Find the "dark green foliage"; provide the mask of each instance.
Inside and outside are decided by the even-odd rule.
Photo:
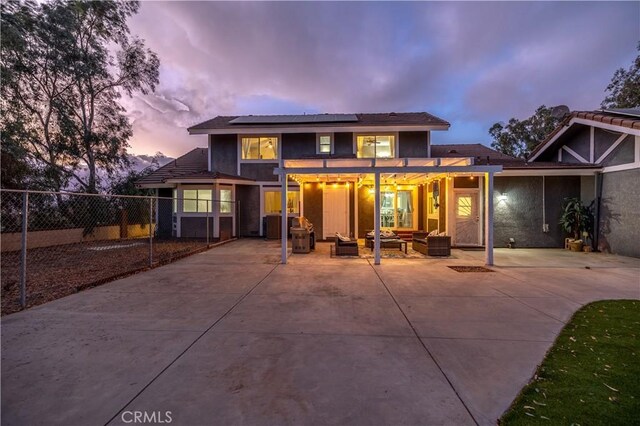
[[[560,119],[553,117],[551,113],[552,109],[542,105],[535,112],[531,117],[523,120],[519,120],[515,118],[511,118],[507,124],[496,123],[490,128],[489,133],[493,139],[491,147],[505,154],[515,157],[526,158],[529,154],[559,123]]]
[[[581,239],[583,233],[586,232],[589,238],[593,239],[594,216],[593,213],[593,203],[588,206],[584,206],[581,200],[577,198],[567,198],[563,207],[562,214],[559,223],[563,230],[574,237],[576,240]]]
[[[509,409],[498,422],[504,425],[634,425],[640,424],[640,300],[618,300],[594,302],[580,309],[562,331],[529,385],[525,387]]]
[[[640,55],[638,55],[629,69],[620,68],[616,70],[612,79],[605,92],[610,92],[600,105],[604,108],[640,108]],[[640,51],[640,43],[638,43],[638,51]]]
[[[119,167],[126,164],[126,149],[133,129],[119,102],[121,94],[146,93],[154,90],[159,80],[159,61],[155,53],[145,48],[143,40],[130,36],[126,20],[138,11],[139,3],[129,1],[64,1],[56,0],[46,3],[21,2],[10,0],[2,3],[1,76],[2,117],[0,123],[4,141],[13,151],[26,153],[24,161],[41,175],[44,189],[61,190],[71,183],[87,192],[97,192],[99,186],[97,169],[102,168],[110,175]],[[88,169],[87,176],[76,173],[82,166]]]

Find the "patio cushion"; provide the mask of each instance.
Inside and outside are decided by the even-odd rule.
[[[336,237],[342,242],[349,242],[352,240],[348,237],[346,237],[337,232],[336,233]]]

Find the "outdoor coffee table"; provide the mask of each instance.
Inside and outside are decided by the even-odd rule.
[[[390,239],[380,238],[380,248],[397,248],[407,254],[407,243],[405,240],[394,238]],[[374,247],[374,240],[372,239],[367,241],[370,249],[373,251]]]

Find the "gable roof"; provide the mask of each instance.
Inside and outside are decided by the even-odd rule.
[[[136,181],[136,185],[142,186],[157,185],[161,185],[170,180],[177,179],[182,179],[186,180],[191,179],[195,180],[202,179],[218,179],[241,180],[252,181],[252,179],[218,172],[212,172],[208,171],[208,148],[196,148],[191,151],[159,168],[150,174]]]
[[[446,128],[450,126],[449,122],[425,112],[404,112],[398,113],[392,112],[390,113],[326,114],[294,115],[260,115],[238,116],[219,116],[188,128],[189,134],[199,134],[217,130],[229,130],[233,133],[251,128],[282,129],[286,128],[303,129],[309,127],[345,128],[349,127],[404,126],[416,126]],[[355,120],[344,120],[344,116],[355,116]],[[248,120],[238,120],[244,117]],[[236,123],[231,122],[237,119]]]
[[[431,153],[432,157],[474,157],[474,165],[502,165],[505,170],[510,169],[566,169],[593,168],[594,166],[590,164],[558,163],[559,162],[543,162],[529,163],[523,159],[512,157],[479,143],[474,144],[455,144],[431,145]]]
[[[577,122],[582,124],[586,121],[590,122],[592,126],[601,127],[599,124],[607,126],[617,126],[621,131],[625,128],[631,129],[635,131],[640,131],[640,109],[631,109],[617,110],[580,111],[575,111],[566,116],[558,126],[539,144],[532,150],[528,161],[532,162],[544,151],[549,147],[573,124]]]

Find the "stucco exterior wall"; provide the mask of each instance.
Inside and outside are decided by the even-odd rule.
[[[602,197],[600,205],[600,231],[598,247],[601,251],[628,256],[640,257],[640,187],[640,169],[633,169],[624,171],[605,173],[602,177]]]
[[[574,176],[545,176],[545,202],[546,222],[549,226],[549,232],[543,232],[543,213],[542,200],[543,176],[525,176],[523,177],[496,177],[494,183],[494,247],[506,247],[510,238],[514,238],[516,242],[516,247],[563,247],[565,235],[558,224],[564,199],[568,197],[580,197],[581,187],[580,177]],[[497,197],[504,193],[507,197],[507,201],[499,201]]]

